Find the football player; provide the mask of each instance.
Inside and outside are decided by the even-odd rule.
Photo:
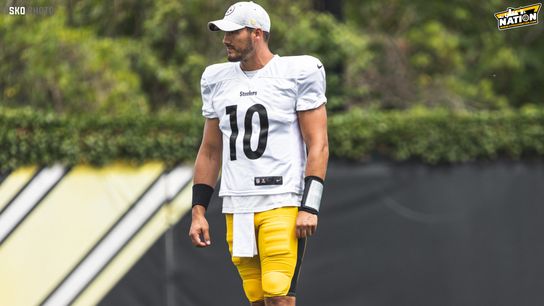
[[[252,2],[238,2],[228,8],[223,19],[208,22],[210,31],[224,31],[223,41],[229,62],[208,66],[201,77],[202,113],[206,119],[200,148],[195,162],[192,219],[189,235],[193,244],[199,248],[211,245],[209,227],[205,215],[221,166],[221,184],[219,195],[223,200],[222,210],[226,217],[228,243],[233,262],[241,277],[244,291],[251,305],[295,305],[296,286],[307,238],[315,233],[318,222],[318,215],[328,159],[325,70],[322,63],[313,56],[280,56],[271,52],[268,45],[271,26],[269,15],[260,5]]]

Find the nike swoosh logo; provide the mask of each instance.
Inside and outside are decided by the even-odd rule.
[[[323,65],[319,65],[318,63],[317,68],[319,69],[323,67]]]

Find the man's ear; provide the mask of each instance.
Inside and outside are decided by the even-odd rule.
[[[253,31],[256,37],[257,38],[261,40],[265,39],[264,38],[264,35],[263,30],[258,28]]]

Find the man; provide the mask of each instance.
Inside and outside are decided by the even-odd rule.
[[[223,19],[209,22],[208,26],[211,31],[224,31],[223,43],[226,48],[228,62],[207,67],[202,76],[201,85],[205,123],[202,142],[195,163],[192,220],[189,236],[196,247],[206,247],[212,244],[205,215],[218,175],[220,164],[222,168],[220,195],[223,199],[223,211],[226,215],[227,239],[233,262],[239,271],[246,296],[253,306],[276,305],[295,305],[295,289],[307,237],[312,236],[317,228],[318,214],[328,158],[328,144],[326,122],[325,72],[322,63],[316,58],[309,56],[280,57],[269,50],[270,20],[266,10],[252,2],[238,2],[228,9]]]

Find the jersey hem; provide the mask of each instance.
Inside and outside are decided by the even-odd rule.
[[[246,213],[257,213],[279,208],[284,207],[300,207],[300,203],[295,203],[291,204],[277,204],[269,206],[257,208],[256,209],[240,210],[233,210],[222,208],[222,213],[225,214]]]
[[[276,190],[271,190],[267,192],[265,191],[256,191],[252,190],[248,191],[239,191],[235,192],[231,191],[220,191],[219,194],[220,197],[227,196],[251,196],[268,195],[272,195],[288,193],[293,193],[299,195],[303,193],[303,189],[294,189],[280,190],[274,189]]]

